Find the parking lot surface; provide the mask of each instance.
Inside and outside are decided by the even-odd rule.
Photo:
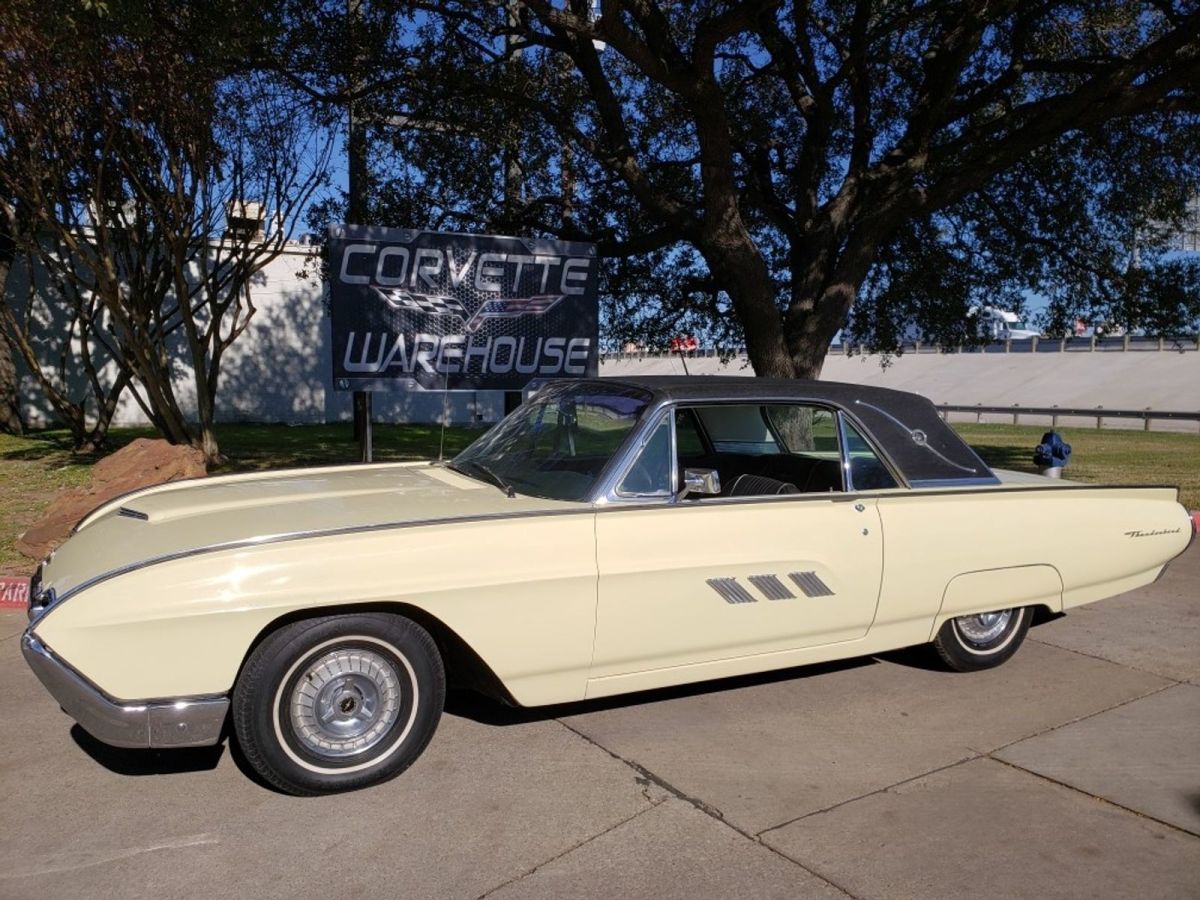
[[[359,793],[314,799],[282,797],[249,778],[230,747],[168,753],[112,750],[88,738],[58,709],[19,657],[23,613],[0,612],[0,803],[0,897],[555,897],[1174,897],[1200,897],[1200,546],[1194,546],[1158,583],[1036,627],[1015,659],[996,670],[966,675],[943,672],[912,651],[546,710],[511,710],[469,694],[451,696],[441,727],[423,757],[399,779]]]

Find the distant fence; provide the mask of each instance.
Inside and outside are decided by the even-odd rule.
[[[1112,337],[1068,338],[1038,338],[998,341],[981,345],[948,347],[926,342],[906,342],[899,349],[904,353],[1037,353],[1112,352],[1200,352],[1200,336],[1146,337],[1125,335]],[[681,352],[662,349],[605,352],[601,354],[602,361],[633,359],[678,358]],[[699,349],[682,353],[685,358],[712,358],[729,359],[746,356],[745,347]],[[847,355],[862,355],[869,352],[865,346],[851,343],[832,344],[828,352]]]
[[[934,343],[913,342],[902,345],[902,351],[908,353],[1061,353],[1086,352],[1200,352],[1200,336],[1156,337],[1143,337],[1126,335],[1116,337],[1011,339],[974,346],[961,346],[946,348]],[[829,351],[853,355],[867,352],[863,347],[851,344],[833,345]]]
[[[1050,417],[1052,427],[1058,427],[1059,417],[1096,418],[1096,428],[1102,428],[1104,419],[1133,419],[1142,421],[1144,430],[1149,431],[1151,420],[1195,421],[1200,429],[1200,411],[1195,411],[1107,409],[1103,407],[1085,408],[1051,407],[1034,407],[991,405],[938,404],[937,408],[947,422],[951,413],[976,414],[976,422],[981,422],[983,415],[1002,415],[1011,416],[1013,425],[1019,424],[1022,416]]]

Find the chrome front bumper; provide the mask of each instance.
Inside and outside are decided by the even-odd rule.
[[[39,679],[66,712],[87,732],[104,743],[118,747],[159,748],[209,746],[218,742],[229,706],[228,696],[133,702],[114,700],[71,667],[29,631],[22,637],[22,650],[24,657]]]

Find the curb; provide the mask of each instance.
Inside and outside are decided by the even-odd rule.
[[[24,609],[28,607],[30,580],[28,577],[0,576],[0,609]]]

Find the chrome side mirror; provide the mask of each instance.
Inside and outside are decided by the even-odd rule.
[[[694,468],[686,468],[684,472],[684,485],[678,495],[677,499],[683,499],[689,494],[695,494],[716,495],[720,493],[721,487],[718,471],[714,469]]]

